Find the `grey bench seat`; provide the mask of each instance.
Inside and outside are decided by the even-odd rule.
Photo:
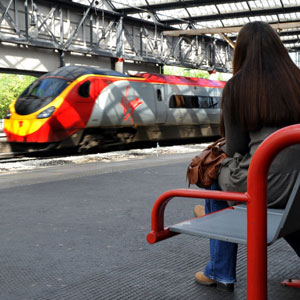
[[[247,205],[237,205],[220,211],[197,218],[189,220],[170,226],[169,229],[171,232],[182,233],[198,236],[238,243],[245,244],[247,243]],[[267,244],[269,245],[275,242],[279,238],[300,229],[300,176],[299,174],[294,186],[285,209],[267,209]]]

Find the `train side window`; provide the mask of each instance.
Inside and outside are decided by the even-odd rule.
[[[210,106],[210,97],[199,96],[198,98],[199,108],[209,108]]]
[[[199,104],[198,101],[197,96],[184,96],[185,100],[185,107],[188,108],[199,108]]]
[[[160,89],[157,89],[156,93],[157,91],[157,99],[158,101],[162,101],[162,93]]]
[[[193,96],[192,98],[192,102],[193,108],[199,108],[198,96]]]
[[[170,97],[169,106],[171,108],[199,108],[198,98],[197,96],[185,95],[173,95]]]
[[[81,97],[88,98],[90,95],[90,81],[87,81],[85,82],[81,85],[80,85],[78,89],[78,93]]]
[[[185,100],[184,96],[180,95],[175,95],[176,107],[180,108],[184,108],[185,106]]]
[[[212,97],[211,100],[212,98],[211,103],[211,107],[214,108],[219,108],[220,106],[220,102],[221,98],[219,97]]]
[[[215,97],[203,96],[199,96],[198,99],[199,107],[202,108],[218,108],[220,107],[219,103],[220,97]]]
[[[169,105],[170,108],[176,108],[176,104],[174,95],[173,94],[170,98]]]
[[[186,96],[180,95],[173,95],[170,97],[169,106],[171,108],[205,108],[203,109],[210,108],[219,108],[220,106],[220,97],[201,96],[185,95]]]
[[[184,96],[180,95],[173,95],[170,97],[169,106],[171,108],[184,108],[185,106],[185,100]]]

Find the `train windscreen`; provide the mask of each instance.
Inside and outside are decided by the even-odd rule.
[[[68,86],[68,81],[62,78],[44,78],[35,81],[27,88],[24,91],[19,97],[16,102],[15,107],[16,112],[20,115],[25,115],[33,113],[50,103],[52,101]]]

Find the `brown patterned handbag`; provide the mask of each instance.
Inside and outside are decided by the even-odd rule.
[[[229,156],[223,151],[221,147],[225,144],[225,138],[221,138],[209,146],[205,149],[198,155],[193,158],[187,169],[186,180],[191,184],[195,184],[201,188],[207,188],[217,179],[220,165],[223,160]]]

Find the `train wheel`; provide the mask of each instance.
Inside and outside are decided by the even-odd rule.
[[[79,145],[78,152],[81,153],[86,153],[92,150],[92,149],[99,148],[101,144],[101,140],[102,140],[100,136],[92,135],[87,134],[89,135],[85,135]]]

